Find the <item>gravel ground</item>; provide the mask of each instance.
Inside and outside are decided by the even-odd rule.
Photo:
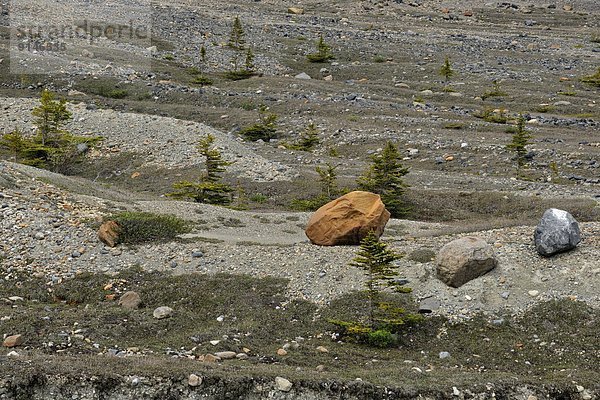
[[[323,304],[340,295],[361,288],[364,279],[360,270],[347,266],[356,251],[355,247],[319,247],[310,244],[302,232],[309,214],[301,213],[260,213],[236,211],[212,206],[171,201],[144,201],[116,202],[111,206],[174,214],[200,223],[187,241],[107,248],[99,242],[89,221],[99,220],[106,211],[106,200],[91,196],[79,196],[42,182],[38,178],[52,179],[54,174],[6,162],[0,166],[0,177],[16,186],[2,189],[1,197],[2,217],[0,221],[2,260],[7,276],[19,271],[46,276],[50,284],[83,271],[112,273],[124,268],[139,265],[148,270],[170,270],[176,273],[209,273],[224,272],[289,278],[289,298],[304,298]],[[465,318],[479,312],[491,314],[517,313],[538,301],[571,296],[596,307],[600,306],[600,297],[595,289],[600,282],[600,267],[597,262],[600,257],[600,222],[582,223],[583,240],[577,250],[547,259],[539,257],[532,246],[533,226],[521,226],[480,232],[476,234],[495,246],[500,266],[483,277],[470,282],[458,289],[447,287],[435,277],[435,263],[412,261],[410,255],[415,250],[427,249],[436,252],[446,243],[462,235],[437,235],[442,225],[399,220],[392,220],[384,237],[394,249],[408,254],[399,262],[401,274],[408,279],[417,300],[438,301],[440,306],[437,312],[457,318]],[[105,189],[102,194],[108,197],[109,191]]]

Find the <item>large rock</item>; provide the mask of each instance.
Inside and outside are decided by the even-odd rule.
[[[545,211],[542,218],[535,231],[534,238],[536,249],[539,254],[546,257],[575,248],[581,239],[579,226],[577,222],[570,213],[562,210],[552,208]]]
[[[137,309],[138,309],[141,303],[141,298],[139,294],[137,292],[133,291],[128,291],[121,296],[118,303],[120,305],[124,308],[132,310]]]
[[[439,251],[437,258],[437,274],[438,278],[448,285],[456,288],[486,273],[496,267],[497,263],[492,246],[480,238],[467,236],[448,243]]]
[[[98,238],[109,247],[114,247],[118,243],[118,239],[121,232],[121,228],[117,222],[113,221],[105,221],[100,227],[98,233]]]
[[[372,230],[379,236],[383,233],[385,227],[390,217],[390,213],[386,209],[379,195],[362,191],[354,191],[328,203],[317,210],[311,217],[305,232],[312,243],[325,246],[358,244]]]

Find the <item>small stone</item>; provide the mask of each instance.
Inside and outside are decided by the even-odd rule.
[[[192,252],[192,257],[195,258],[200,258],[204,256],[204,253],[202,251],[196,250]]]
[[[289,7],[287,11],[290,14],[299,15],[304,14],[304,10],[303,8],[295,7]]]
[[[250,357],[247,354],[243,353],[239,353],[236,355],[236,359],[241,360],[246,360]]]
[[[453,392],[453,396],[460,396],[460,391],[456,388],[458,387],[454,387],[452,388]]]
[[[42,232],[36,232],[34,236],[36,239],[41,240],[45,238],[45,234]]]
[[[202,378],[195,374],[190,374],[190,376],[188,376],[188,385],[194,387],[202,385]]]
[[[216,352],[215,355],[221,359],[232,359],[236,357],[237,355],[237,353],[232,351],[223,351],[221,352]]]
[[[287,351],[282,348],[281,348],[277,350],[277,355],[281,356],[285,356],[289,353]]]
[[[12,296],[8,297],[9,300],[13,302],[20,301],[24,301],[24,298],[19,296]]]
[[[21,356],[17,352],[13,350],[14,351],[9,352],[7,355],[7,357],[17,357]]]
[[[137,309],[138,309],[141,303],[141,298],[140,296],[137,292],[133,291],[129,291],[125,293],[120,297],[118,304],[124,308],[132,310]]]
[[[173,309],[169,307],[165,306],[163,306],[156,308],[153,312],[153,314],[154,318],[158,319],[162,319],[170,317],[173,313]]]
[[[505,298],[505,300],[509,298],[510,294],[510,292],[506,291],[504,293],[503,291],[500,295],[504,300]]]
[[[215,346],[220,343],[220,340],[211,340],[209,343],[214,346]]]
[[[420,302],[418,312],[422,314],[428,314],[439,309],[441,305],[440,301],[437,299],[433,297],[429,297],[424,299]]]
[[[298,79],[304,80],[308,80],[312,79],[307,73],[303,72],[301,73],[296,75],[295,78]]]
[[[328,349],[326,347],[322,346],[319,346],[315,349],[318,351],[322,353],[328,353]]]
[[[19,334],[15,334],[17,335],[12,335],[5,338],[3,342],[3,346],[6,347],[10,348],[12,347],[16,347],[22,344],[24,340],[23,336]]]
[[[279,391],[288,392],[290,391],[293,385],[290,381],[282,377],[277,377],[276,376],[275,381],[276,386]]]
[[[439,357],[440,359],[444,359],[450,357],[450,353],[446,351],[443,351],[439,353]]]
[[[537,297],[539,295],[539,291],[537,290],[532,290],[528,291],[528,294],[532,297]]]
[[[318,372],[323,372],[325,370],[325,366],[321,364],[322,365],[319,365],[314,369]]]
[[[530,394],[527,398],[527,400],[538,400],[537,396],[531,395]]]
[[[203,362],[210,363],[215,363],[221,360],[222,359],[217,356],[212,354],[205,354],[207,355],[200,356],[198,359]]]

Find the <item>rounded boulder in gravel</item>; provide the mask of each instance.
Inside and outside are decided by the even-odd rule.
[[[578,245],[581,239],[579,224],[570,213],[562,210],[552,208],[545,211],[542,218],[535,231],[534,238],[536,249],[539,254],[546,257],[573,249]]]
[[[374,231],[378,237],[383,233],[385,226],[389,220],[390,214],[381,200],[380,195],[362,191],[353,191],[326,204],[317,210],[311,217],[305,232],[313,244],[325,246],[346,245],[358,244],[370,231]]]
[[[481,276],[493,269],[497,266],[497,260],[495,256],[493,248],[484,240],[476,237],[468,236],[453,241],[442,247],[437,257],[437,274],[438,278],[449,286],[457,288],[468,282]]]

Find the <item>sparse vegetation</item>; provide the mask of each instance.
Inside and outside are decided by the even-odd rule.
[[[113,220],[117,222],[121,229],[119,237],[120,243],[135,244],[150,242],[163,241],[176,239],[177,235],[189,232],[191,229],[191,224],[177,217],[170,215],[164,215],[145,212],[123,212],[111,216],[106,220]]]
[[[526,146],[531,144],[530,140],[532,136],[531,136],[530,132],[526,130],[525,125],[525,119],[521,113],[519,115],[515,129],[516,129],[512,137],[512,141],[507,145],[507,149],[515,153],[515,157],[517,162],[517,170],[521,170],[521,169],[526,163],[526,159],[527,151]]]
[[[317,166],[315,170],[319,176],[320,189],[320,193],[316,196],[306,199],[296,199],[292,200],[291,207],[292,209],[300,211],[314,211],[335,198],[343,192],[348,190],[340,190],[337,185],[337,178],[336,167],[328,162],[324,168]]]
[[[397,279],[398,274],[397,267],[392,264],[402,256],[387,248],[387,244],[381,242],[372,230],[361,242],[360,249],[350,265],[364,270],[367,278],[365,284],[368,303],[368,314],[364,320],[355,321],[329,320],[339,329],[339,333],[343,339],[349,339],[379,347],[388,347],[397,343],[398,334],[405,325],[415,323],[422,319],[418,314],[413,314],[389,301],[384,301],[382,294],[383,289],[390,289],[396,293],[410,293],[411,289],[403,286],[403,282]]]
[[[254,54],[251,47],[246,47],[245,32],[239,17],[235,17],[228,42],[228,47],[233,50],[233,55],[231,61],[232,68],[224,74],[226,78],[234,81],[239,80],[248,79],[256,74],[254,62]],[[242,57],[245,57],[243,64],[241,61]]]
[[[326,44],[324,40],[323,35],[320,35],[319,39],[316,46],[317,51],[314,53],[308,54],[307,57],[308,60],[313,63],[325,63],[331,61],[334,57],[330,46]]]
[[[482,110],[474,113],[473,116],[482,119],[487,122],[501,124],[505,124],[508,122],[508,118],[506,114],[507,110],[502,108],[496,109],[490,108],[486,108]]]
[[[205,165],[205,170],[198,182],[182,181],[175,183],[173,186],[176,191],[168,194],[171,197],[182,199],[192,199],[197,202],[219,205],[229,205],[232,201],[231,193],[235,190],[228,184],[221,182],[221,174],[225,171],[225,167],[232,164],[222,159],[220,151],[213,147],[214,140],[214,136],[210,134],[201,139],[197,147],[201,155],[206,158]]]
[[[54,99],[54,94],[46,89],[41,92],[40,105],[34,108],[32,112],[33,118],[33,123],[36,128],[36,134],[32,137],[26,137],[19,128],[3,135],[0,140],[0,147],[8,151],[13,159],[24,164],[47,169],[57,172],[68,172],[73,165],[82,159],[89,148],[100,142],[103,138],[96,136],[85,137],[73,135],[64,129],[64,125],[72,118],[71,112],[67,109],[65,100],[58,101]]]
[[[408,208],[403,204],[402,197],[405,189],[408,185],[403,181],[403,177],[409,172],[409,169],[403,166],[401,162],[402,158],[396,146],[390,142],[387,142],[381,154],[371,156],[371,165],[368,169],[357,181],[358,187],[362,190],[372,192],[380,195],[382,200],[386,207],[394,217],[399,217],[403,216],[408,212]]]
[[[311,122],[301,134],[299,140],[295,143],[286,145],[286,147],[295,150],[308,151],[312,151],[316,146],[320,144],[319,133],[314,123]]]
[[[594,74],[581,78],[582,82],[596,87],[600,87],[600,68],[599,66],[597,70]]]
[[[507,93],[502,90],[500,86],[500,82],[499,80],[495,80],[491,83],[493,83],[493,89],[483,94],[481,97],[484,100],[494,97],[503,97],[507,96]]]
[[[262,104],[258,109],[259,122],[249,127],[245,128],[240,131],[241,136],[250,141],[256,141],[261,140],[265,142],[269,142],[272,139],[276,138],[276,134],[277,126],[276,122],[278,117],[277,114],[269,112],[269,108]]]
[[[439,74],[444,77],[445,81],[448,82],[452,76],[454,76],[455,73],[452,67],[450,60],[448,56],[446,56],[444,63],[440,69]]]

